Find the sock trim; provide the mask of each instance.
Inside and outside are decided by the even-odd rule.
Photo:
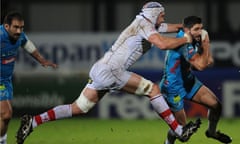
[[[50,120],[55,120],[56,118],[55,113],[52,109],[48,111],[47,112],[47,113],[49,117]]]

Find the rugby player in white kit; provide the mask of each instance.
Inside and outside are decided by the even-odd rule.
[[[80,95],[72,104],[60,105],[53,108],[41,114],[35,116],[25,115],[21,118],[21,125],[17,133],[17,143],[22,144],[26,138],[32,131],[36,127],[46,122],[75,116],[76,115],[87,113],[109,90],[121,90],[132,94],[149,97],[151,105],[158,114],[169,126],[176,134],[181,141],[187,141],[190,137],[199,127],[200,123],[189,122],[185,127],[179,125],[163,97],[158,86],[152,82],[135,73],[128,71],[128,68],[134,64],[142,55],[154,45],[160,49],[165,50],[175,48],[186,43],[190,43],[192,40],[189,34],[186,33],[182,38],[165,37],[160,35],[160,32],[167,32],[175,30],[176,32],[179,25],[170,25],[163,23],[165,14],[163,6],[157,2],[148,2],[143,7],[140,13],[127,28],[123,31],[110,49],[105,53],[103,57],[96,62],[92,67],[89,74],[90,80],[89,82],[82,91]]]

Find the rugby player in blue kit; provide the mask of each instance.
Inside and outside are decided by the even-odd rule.
[[[47,60],[43,57],[41,55],[38,51],[34,45],[27,37],[23,31],[24,25],[24,21],[22,15],[18,12],[9,12],[5,17],[2,25],[0,25],[1,45],[1,49],[0,53],[1,57],[0,61],[1,65],[0,70],[1,68],[0,85],[0,144],[6,144],[7,142],[7,131],[9,122],[12,116],[12,110],[11,101],[13,97],[13,92],[12,79],[14,68],[15,63],[19,48],[20,47],[24,48],[29,54],[39,62],[42,66],[47,67],[49,66],[55,68],[57,67],[57,65]]]
[[[203,26],[201,18],[194,16],[189,16],[184,19],[183,24],[183,30],[180,30],[177,35],[178,38],[183,37],[185,33],[190,33],[193,39],[192,43],[188,43],[181,46],[176,49],[168,50],[167,51],[165,59],[164,74],[160,86],[161,91],[166,100],[175,116],[177,120],[180,124],[185,125],[187,120],[186,119],[186,115],[184,109],[184,99],[186,99],[199,104],[205,106],[209,109],[208,113],[208,117],[209,123],[208,128],[205,133],[207,137],[212,138],[218,140],[223,143],[231,143],[231,138],[227,135],[216,130],[218,122],[221,116],[222,106],[220,102],[214,93],[197,79],[197,78],[192,72],[193,69],[201,71],[207,68],[213,64],[213,60],[210,49],[210,42],[209,37],[207,31],[203,29]],[[165,144],[174,144],[176,138],[176,134],[171,130],[169,130]]]

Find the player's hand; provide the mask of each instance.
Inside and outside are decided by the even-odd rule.
[[[206,30],[202,29],[201,36],[202,41],[202,45],[203,49],[209,49],[210,47],[210,42],[208,32]]]
[[[191,37],[190,33],[184,33],[184,37],[187,38],[187,43],[192,43],[192,35]]]
[[[201,36],[202,41],[203,41],[207,40],[208,34],[208,32],[206,30],[202,29]]]
[[[57,68],[58,67],[57,64],[51,62],[46,60],[46,61],[41,62],[41,65],[44,67],[48,67]]]

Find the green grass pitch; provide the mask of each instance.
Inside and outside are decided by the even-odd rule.
[[[77,118],[66,119],[47,123],[36,128],[30,136],[26,139],[25,144],[114,144],[163,144],[166,134],[168,127],[164,121],[160,119],[158,120],[128,120],[114,119],[110,120],[90,119],[83,118],[75,117]],[[240,138],[239,134],[240,130],[240,119],[221,119],[219,125],[219,129],[224,132],[229,134],[233,139],[233,144],[240,144]],[[219,142],[205,137],[204,133],[206,129],[208,124],[206,119],[202,119],[202,123],[201,127],[196,134],[194,134],[190,140],[185,144],[219,144]],[[8,144],[15,144],[15,134],[18,128],[20,123],[19,119],[16,118],[11,120],[9,127],[8,134]],[[176,144],[180,144],[182,142],[177,141]]]

